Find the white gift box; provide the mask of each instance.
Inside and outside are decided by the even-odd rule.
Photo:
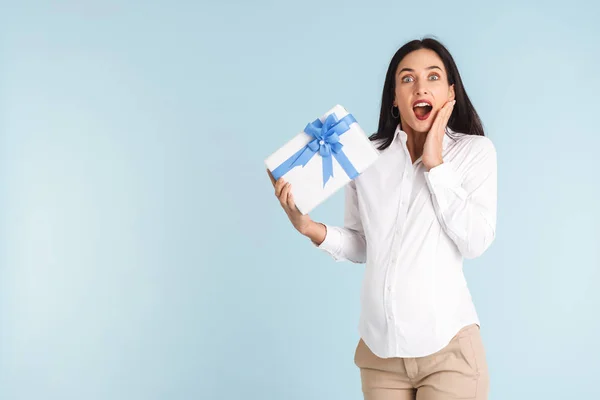
[[[276,179],[283,169],[283,177],[285,181],[291,183],[295,203],[302,214],[308,214],[316,207],[367,169],[379,157],[379,152],[353,117],[344,107],[337,105],[319,118],[321,124],[331,121],[335,115],[343,132],[338,135],[341,146],[335,144],[331,147],[342,148],[336,153],[329,156],[331,161],[325,160],[325,171],[329,170],[327,164],[332,167],[333,177],[324,178],[324,157],[321,153],[325,141],[305,131],[314,132],[310,129],[305,129],[268,157],[265,163],[270,172],[277,171]],[[305,165],[294,166],[290,169],[285,167],[296,155],[304,150],[310,152],[304,154],[306,158],[311,157]],[[348,171],[352,172],[353,177],[349,176]],[[349,126],[343,122],[351,122]],[[310,143],[312,151],[307,147]],[[278,169],[283,163],[284,167]],[[321,133],[328,129],[322,129]],[[315,151],[316,146],[320,149]]]

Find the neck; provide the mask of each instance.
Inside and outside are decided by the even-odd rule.
[[[419,132],[414,130],[406,124],[401,125],[407,127],[402,129],[407,135],[407,141],[406,145],[408,149],[414,160],[418,159],[422,155],[424,146],[428,132]]]

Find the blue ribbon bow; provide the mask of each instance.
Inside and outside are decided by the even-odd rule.
[[[323,188],[333,174],[333,164],[332,155],[336,159],[351,180],[358,176],[358,172],[342,150],[343,145],[339,141],[340,135],[349,130],[352,123],[357,121],[350,113],[338,121],[335,113],[331,113],[323,123],[318,119],[306,125],[304,132],[315,138],[271,172],[276,181],[295,167],[300,166],[304,167],[317,152],[321,155],[323,167]]]

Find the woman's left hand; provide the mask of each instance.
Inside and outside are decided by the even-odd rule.
[[[436,118],[429,132],[428,132],[424,146],[422,158],[422,162],[427,171],[443,163],[442,152],[443,147],[442,146],[444,136],[447,124],[451,115],[456,100],[448,102],[438,111]]]

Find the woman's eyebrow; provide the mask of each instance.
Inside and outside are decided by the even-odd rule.
[[[412,72],[414,72],[414,69],[406,67],[402,69],[397,73],[399,74],[405,71]],[[434,65],[434,66],[427,67],[426,70],[436,69],[436,68],[441,71],[443,70],[439,67]]]

